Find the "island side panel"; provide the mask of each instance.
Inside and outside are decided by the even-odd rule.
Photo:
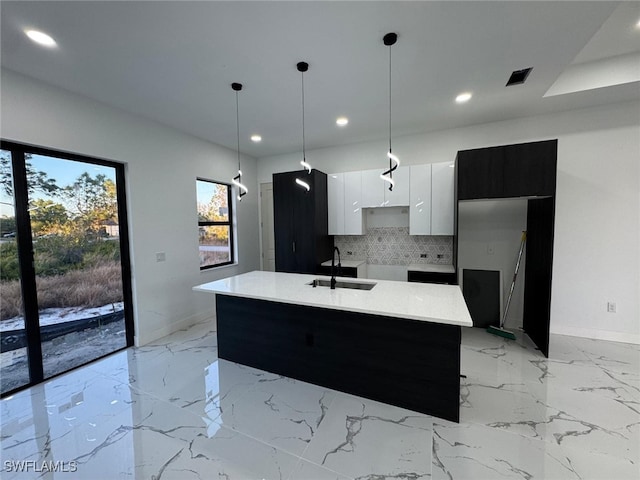
[[[219,357],[225,359],[282,375],[457,422],[459,421],[460,363],[461,327],[442,324],[237,297],[216,294]]]

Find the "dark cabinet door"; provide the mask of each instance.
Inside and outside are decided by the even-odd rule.
[[[275,248],[275,261],[276,271],[295,273],[315,273],[318,265],[330,258],[334,238],[328,235],[326,174],[315,169],[309,174],[304,171],[298,171],[273,174]],[[311,185],[310,192],[296,184],[297,177]]]
[[[294,179],[286,174],[273,175],[274,224],[275,258],[275,263],[276,271],[287,272],[296,272],[295,239],[294,224],[293,219],[294,213],[292,207],[294,200],[294,190],[290,184]]]
[[[333,236],[328,234],[328,203],[327,180],[327,175],[314,169],[314,182],[316,194],[314,197],[314,215],[315,261],[313,267],[313,274],[316,268],[322,263],[330,259],[333,255],[334,241]]]
[[[557,140],[537,142],[517,145],[510,145],[503,147],[504,154],[503,159],[504,178],[503,197],[538,196],[550,196],[555,194],[556,180],[556,158]]]
[[[544,141],[485,148],[458,152],[457,161],[457,173],[458,181],[457,188],[458,200],[526,197],[531,196],[548,196],[555,195],[556,181],[556,163],[557,140]]]
[[[318,366],[313,357],[314,335],[313,322],[304,314],[300,315],[298,309],[286,308],[279,308],[276,316],[270,307],[277,308],[277,303],[245,298],[239,298],[216,294],[216,306],[220,320],[217,333],[220,358],[295,378],[303,378],[310,371],[315,371]]]
[[[526,333],[547,358],[549,351],[549,335],[551,300],[552,276],[554,234],[555,202],[553,197],[528,200],[527,221],[526,258],[524,277],[525,282],[524,297],[523,327]]]
[[[489,198],[499,198],[503,197],[503,150],[499,147],[463,151],[458,152],[457,160],[458,190],[458,200],[478,199]]]
[[[329,386],[335,389],[418,411],[429,413],[457,422],[459,418],[460,372],[460,327],[334,310],[316,309],[317,319],[313,350],[317,364],[311,382]]]
[[[296,271],[300,273],[315,273],[316,268],[315,239],[314,229],[315,221],[314,209],[316,192],[314,190],[308,191],[295,184],[295,178],[293,178],[295,188],[291,207],[293,211],[293,222],[292,226],[295,244]],[[310,183],[312,179],[301,178]],[[304,172],[298,175],[310,176]]]

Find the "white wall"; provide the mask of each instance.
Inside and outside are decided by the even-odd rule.
[[[458,214],[458,269],[498,270],[502,272],[503,296],[501,305],[504,309],[512,281],[523,230],[526,230],[527,210],[527,199],[506,199],[504,200],[485,200],[460,202]],[[523,318],[525,253],[523,253],[516,284],[505,324],[507,328],[513,329],[523,327]]]
[[[200,177],[229,182],[237,170],[236,152],[182,133],[167,127],[3,69],[1,80],[1,122],[0,136],[4,139],[87,155],[126,164],[127,195],[131,244],[136,344],[141,345],[213,315],[214,297],[192,292],[191,288],[195,285],[259,268],[257,168],[255,159],[243,157],[242,162],[244,177],[253,187],[237,208],[238,230],[238,265],[199,272],[195,178]],[[155,252],[166,252],[166,262],[156,263]]]
[[[637,101],[618,104],[577,110],[410,136],[394,138],[394,153],[398,154],[404,165],[449,161],[454,159],[458,150],[558,138],[558,170],[551,320],[551,332],[629,342],[640,343],[640,105]],[[318,169],[329,173],[385,167],[387,143],[382,141],[307,151],[307,160]],[[299,169],[300,153],[258,159],[258,177],[260,182],[270,182],[272,173]],[[606,313],[607,300],[616,301],[617,314]]]

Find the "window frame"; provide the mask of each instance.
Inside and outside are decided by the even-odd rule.
[[[201,221],[198,217],[198,231],[200,227],[215,226],[229,226],[229,236],[230,260],[226,262],[212,264],[210,265],[200,266],[200,271],[204,271],[235,264],[236,263],[235,240],[235,231],[233,197],[233,188],[231,184],[226,182],[200,177],[196,177],[196,204],[199,202],[197,188],[198,182],[204,182],[223,186],[227,187],[227,198],[228,210],[227,221]],[[198,246],[200,247],[199,239],[198,241]],[[196,215],[197,213],[197,206],[196,208]]]
[[[14,389],[1,393],[0,398],[5,398],[17,392],[60,376],[65,375],[89,364],[130,347],[134,346],[135,340],[133,281],[129,231],[126,164],[122,162],[8,140],[0,137],[0,150],[11,152],[11,158],[14,187],[14,205],[16,216],[16,225],[18,252],[18,259],[20,267],[21,288],[24,313],[24,328],[26,336],[28,356],[29,382]],[[115,169],[116,181],[118,221],[120,226],[119,238],[122,278],[126,346],[93,359],[82,365],[45,377],[43,368],[42,345],[37,297],[36,273],[34,268],[33,251],[33,239],[27,202],[29,198],[26,168],[26,154],[32,154],[103,166]]]

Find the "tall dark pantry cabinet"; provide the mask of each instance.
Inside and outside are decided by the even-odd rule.
[[[456,160],[456,196],[458,201],[485,199],[527,198],[527,236],[525,256],[523,329],[544,355],[548,357],[551,301],[557,167],[557,139],[543,141],[459,151]],[[458,217],[456,209],[456,233],[458,230]]]
[[[314,169],[310,174],[305,171],[298,171],[273,174],[274,223],[275,243],[275,270],[280,272],[316,274],[320,264],[331,258],[333,247],[333,237],[328,234],[327,174]],[[297,177],[310,185],[310,192],[294,182]]]

